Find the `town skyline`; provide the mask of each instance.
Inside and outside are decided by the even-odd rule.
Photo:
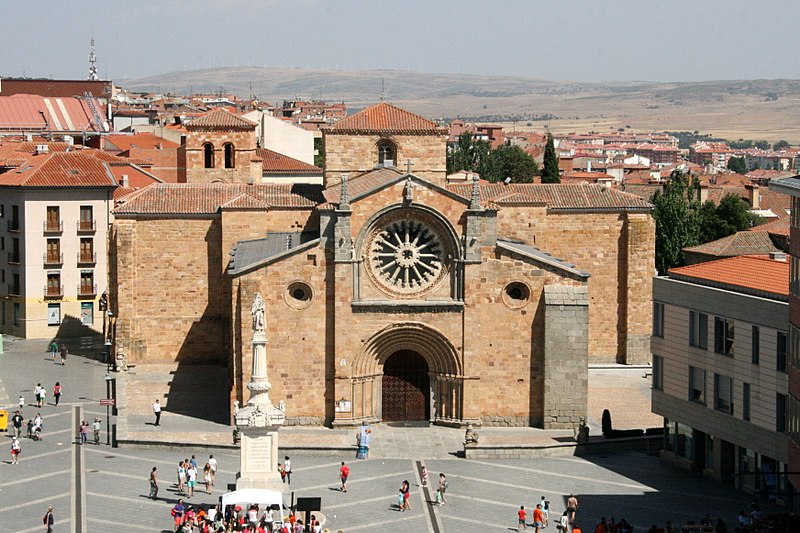
[[[681,0],[663,6],[625,0],[603,4],[583,2],[566,6],[554,1],[527,2],[513,1],[489,8],[477,1],[424,3],[416,0],[395,4],[350,0],[334,3],[318,0],[245,2],[238,0],[192,2],[176,0],[136,5],[93,1],[52,5],[43,17],[35,5],[10,3],[3,8],[11,23],[0,38],[2,49],[15,51],[0,56],[0,76],[84,79],[88,73],[89,40],[96,40],[98,74],[104,79],[125,80],[178,71],[241,66],[357,71],[381,69],[429,73],[445,73],[585,81],[689,81],[798,78],[800,57],[783,51],[793,50],[792,30],[800,20],[800,13],[789,0],[777,0],[759,8],[761,16],[754,17],[752,4],[744,1],[694,3]],[[30,26],[23,21],[37,20],[37,31],[48,38],[31,40]]]

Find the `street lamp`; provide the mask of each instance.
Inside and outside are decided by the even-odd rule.
[[[109,445],[111,444],[110,437],[110,409],[111,389],[111,382],[113,378],[107,370],[107,371],[104,377],[106,384],[106,392],[107,390],[106,399],[107,416],[106,418],[107,440],[106,444]]]

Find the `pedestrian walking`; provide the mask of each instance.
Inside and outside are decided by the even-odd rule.
[[[211,485],[214,486],[215,484],[215,476],[217,469],[218,465],[217,461],[214,457],[212,453],[209,457],[209,458],[208,462],[211,468]]]
[[[184,504],[182,499],[178,499],[178,501],[175,506],[171,510],[171,514],[174,520],[174,531],[178,531],[182,524],[185,510]]]
[[[46,404],[46,388],[42,386],[40,393],[40,401],[41,405],[39,406],[41,407]]]
[[[550,504],[549,500],[546,500],[545,496],[541,496],[541,500],[540,501],[541,507],[543,514],[544,519],[543,523],[543,527],[547,527],[549,524],[549,514]]]
[[[99,445],[100,441],[101,419],[96,416],[92,425],[95,445]]]
[[[43,430],[43,418],[39,412],[35,417],[32,422],[32,438],[37,441],[43,438],[42,434]]]
[[[429,476],[428,470],[427,470],[426,466],[422,465],[421,476],[421,483],[422,487],[427,487]]]
[[[52,507],[48,507],[47,511],[43,517],[43,523],[46,527],[46,533],[53,533],[54,520],[53,507]]]
[[[284,459],[285,481],[287,484],[291,484],[291,472],[292,474],[291,464],[289,456],[285,456]]]
[[[25,405],[25,401],[23,396],[21,395],[20,394],[18,401],[18,403],[20,411],[21,411],[24,409]]]
[[[40,382],[35,386],[34,392],[36,403],[37,408],[41,408],[42,406],[42,397],[43,389]]]
[[[51,358],[52,362],[55,362],[56,355],[58,351],[58,345],[54,339],[49,345],[49,349],[51,353]]]
[[[155,421],[154,425],[156,426],[160,426],[161,408],[161,407],[160,403],[158,399],[156,399],[152,409],[155,416]]]
[[[517,531],[526,530],[527,526],[526,522],[527,514],[525,510],[524,505],[521,505],[518,514],[518,524]]]
[[[203,478],[206,489],[206,493],[210,495],[211,477],[211,468],[209,463],[206,463],[203,470]]]
[[[540,533],[540,529],[544,527],[544,514],[542,510],[542,504],[537,504],[533,512],[533,524],[535,529],[535,533]]]
[[[440,473],[439,476],[438,491],[440,498],[439,505],[443,505],[447,503],[446,496],[445,498],[446,491],[448,487],[448,482],[444,473]]]
[[[280,463],[278,463],[278,471],[279,471],[282,482],[283,483],[287,482],[286,481],[286,474],[285,467]]]
[[[56,382],[53,388],[53,393],[55,401],[55,406],[58,406],[62,392],[62,387],[60,384],[60,382]]]
[[[570,494],[567,501],[567,511],[568,521],[570,525],[574,525],[575,520],[575,516],[578,511],[579,506],[578,501],[574,494]]]
[[[341,492],[347,492],[347,487],[346,483],[349,476],[350,471],[349,467],[342,460],[341,465],[339,472],[341,483]]]
[[[411,510],[410,499],[410,484],[408,480],[404,480],[402,484],[401,489],[403,493],[403,510]]]
[[[149,479],[150,490],[149,494],[149,498],[155,500],[157,499],[159,487],[158,488],[157,471],[157,467],[153,467],[150,474]]]
[[[23,425],[24,419],[19,410],[17,410],[11,419],[12,426],[14,430],[14,436],[18,438],[20,436],[22,425]]]
[[[63,343],[61,344],[60,353],[61,365],[64,366],[66,362],[68,351],[67,347]]]
[[[33,437],[33,419],[29,418],[27,422],[27,438],[32,439]]]
[[[88,436],[88,426],[89,426],[88,422],[84,420],[84,421],[81,422],[79,431],[80,441],[81,444],[86,444]]]
[[[196,468],[189,463],[186,473],[187,483],[186,481],[187,489],[187,498],[191,498],[194,494],[194,488],[196,484],[197,474]]]
[[[178,465],[177,471],[178,481],[178,491],[181,492],[185,490],[186,473],[186,469],[184,461],[180,461]]]
[[[192,467],[193,467],[196,469],[198,468],[198,464],[196,458],[197,457],[193,454],[191,457],[191,459],[189,461]]]
[[[18,464],[18,457],[21,450],[21,446],[17,436],[12,437],[11,450],[11,464]]]

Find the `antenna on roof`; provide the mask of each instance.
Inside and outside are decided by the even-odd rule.
[[[89,65],[89,75],[87,79],[93,81],[99,80],[96,63],[95,44],[93,36],[90,42]]]
[[[385,90],[385,78],[382,78],[381,83],[381,95],[380,100],[384,102],[386,101]]]

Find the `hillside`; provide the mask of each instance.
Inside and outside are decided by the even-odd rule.
[[[119,82],[130,90],[180,93],[225,91],[245,97],[251,93],[268,102],[279,103],[283,100],[301,97],[344,102],[353,110],[379,101],[383,85],[388,101],[434,119],[462,117],[483,122],[505,122],[518,129],[543,130],[546,125],[554,132],[618,129],[628,126],[635,130],[695,130],[732,139],[745,138],[775,140],[785,139],[794,144],[800,143],[800,80],[749,80],[672,83],[638,82],[591,82],[559,81],[503,76],[483,76],[452,74],[431,74],[394,70],[348,71],[246,67],[229,67],[212,69],[175,72]]]

